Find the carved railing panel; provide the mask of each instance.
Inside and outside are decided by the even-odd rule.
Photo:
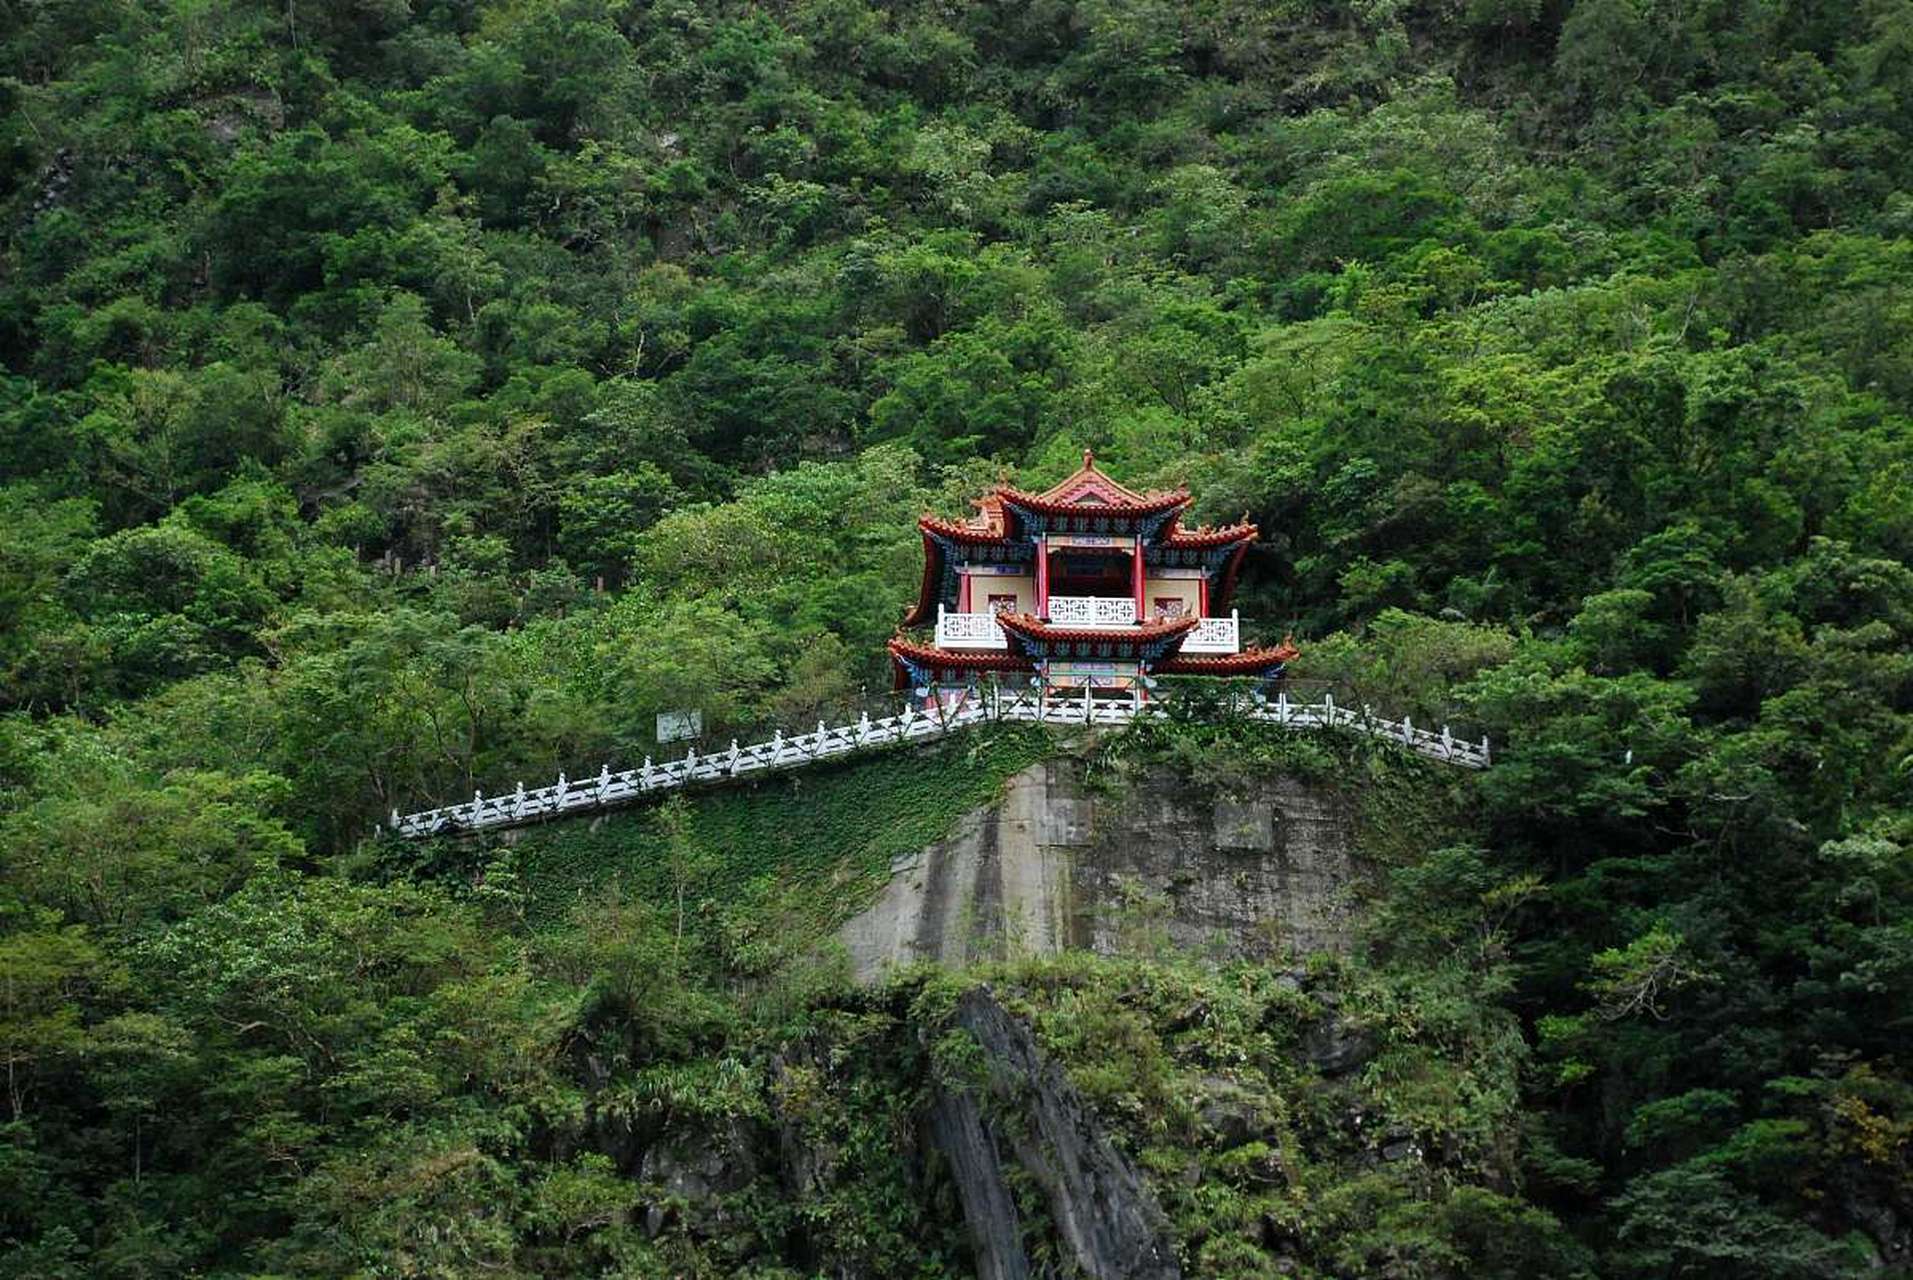
[[[1048,621],[1059,626],[1088,627],[1121,627],[1134,625],[1138,620],[1134,600],[1128,597],[1067,597],[1051,596],[1048,600]]]
[[[935,643],[939,648],[954,649],[1007,649],[1007,640],[993,613],[949,612],[940,609],[935,630]]]
[[[1199,620],[1197,625],[1184,640],[1178,652],[1188,654],[1235,654],[1241,650],[1239,616],[1233,612],[1228,617],[1206,617]]]

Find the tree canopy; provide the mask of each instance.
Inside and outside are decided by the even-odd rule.
[[[1426,1176],[1295,1183],[1285,1264],[1309,1274],[1818,1277],[1911,1266],[1913,1084],[1913,39],[1913,5],[1540,0],[999,0],[978,4],[570,0],[77,2],[0,9],[0,1276],[627,1274],[959,1273],[960,1244],[899,1219],[901,1198],[829,1201],[841,1254],[696,1244],[639,1230],[618,1149],[586,1116],[748,1115],[762,1101],[737,1081],[789,1022],[754,983],[774,972],[879,1085],[890,1046],[784,934],[773,889],[700,890],[712,852],[680,821],[670,894],[601,886],[563,930],[529,923],[510,856],[452,866],[367,841],[380,816],[650,752],[656,712],[697,705],[714,736],[852,707],[889,679],[881,645],[916,590],[919,510],[954,512],[995,478],[1052,481],[1086,448],[1131,484],[1190,483],[1206,516],[1259,522],[1239,601],[1247,626],[1304,643],[1296,673],[1494,737],[1470,842],[1430,850],[1382,890],[1368,1008],[1408,1031],[1372,1079],[1419,1131],[1454,1139]],[[886,1196],[910,1184],[877,1135],[904,1095],[869,1092],[834,1122]],[[1092,1028],[1162,1027],[1056,980],[1036,983]],[[1276,1254],[1210,1242],[1209,1273],[1256,1275]],[[766,1208],[761,1241],[803,1234]]]

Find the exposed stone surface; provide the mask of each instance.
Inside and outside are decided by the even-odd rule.
[[[1007,1149],[1043,1190],[1053,1227],[1072,1254],[1077,1272],[1096,1280],[1172,1280],[1180,1276],[1167,1217],[1133,1166],[1118,1152],[1058,1066],[1043,1057],[1027,1027],[1003,1009],[986,987],[965,993],[954,1015],[954,1024],[972,1035],[982,1050],[985,1078],[969,1086],[939,1088],[931,1108],[932,1139],[948,1158],[977,1254],[977,1274],[985,1280],[1013,1280],[1033,1274],[1000,1154]]]
[[[801,1041],[772,1056],[769,1064],[771,1108],[777,1131],[780,1171],[787,1191],[800,1198],[823,1193],[837,1178],[835,1151],[831,1143],[815,1141],[807,1131],[801,1108],[790,1105],[793,1098],[800,1097],[813,1082],[820,1081],[829,1069],[810,1042]]]
[[[1841,1219],[1858,1227],[1872,1246],[1869,1269],[1888,1275],[1909,1274],[1909,1264],[1913,1264],[1913,1187],[1906,1180],[1883,1176],[1880,1168],[1849,1157],[1833,1171],[1830,1204],[1837,1208],[1838,1216],[1827,1221],[1822,1229],[1838,1230]]]
[[[1375,1056],[1376,1046],[1372,1035],[1331,1012],[1306,1037],[1303,1049],[1312,1066],[1325,1075],[1331,1076],[1342,1075],[1368,1063]]]
[[[981,1104],[975,1094],[966,1090],[938,1089],[932,1098],[927,1119],[932,1142],[948,1161],[974,1249],[977,1280],[1028,1280],[1032,1273],[1021,1235],[1022,1226],[994,1139],[984,1122]]]
[[[951,835],[898,864],[879,900],[840,931],[860,978],[872,979],[889,966],[924,959],[955,965],[1014,954],[1085,948],[1114,953],[1136,929],[1161,930],[1176,945],[1262,954],[1340,949],[1347,942],[1348,889],[1358,873],[1352,815],[1347,800],[1333,788],[1284,776],[1261,779],[1245,794],[1225,794],[1154,767],[1109,796],[1085,785],[1082,761],[1065,755],[1034,765],[1011,778],[1000,801],[968,814]]]
[[[1263,1137],[1271,1125],[1270,1107],[1265,1099],[1239,1083],[1220,1077],[1206,1077],[1199,1082],[1201,1090],[1197,1113],[1218,1149],[1231,1149]]]
[[[665,1226],[678,1204],[707,1230],[723,1226],[721,1195],[743,1188],[757,1176],[759,1138],[735,1122],[712,1134],[683,1135],[654,1143],[645,1150],[637,1172],[640,1182],[657,1189],[660,1198],[646,1205],[641,1219],[647,1235],[656,1236]]]

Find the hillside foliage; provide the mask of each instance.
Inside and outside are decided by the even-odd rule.
[[[914,1185],[883,1136],[909,1117],[921,992],[854,993],[800,945],[752,832],[662,809],[644,840],[682,874],[580,894],[560,928],[525,911],[532,862],[370,845],[379,817],[650,752],[656,712],[697,706],[712,737],[858,708],[889,682],[881,644],[916,588],[920,510],[955,512],[997,477],[1053,482],[1088,448],[1131,484],[1190,483],[1206,516],[1261,524],[1238,603],[1249,629],[1304,644],[1296,671],[1384,709],[1491,734],[1500,762],[1474,785],[1479,840],[1395,862],[1368,947],[1305,994],[1160,958],[1010,971],[1007,988],[1167,1187],[1203,1140],[1176,1097],[1222,1062],[1294,1140],[1281,1192],[1207,1150],[1174,1208],[1190,1274],[1577,1275],[1803,1280],[1913,1262],[1913,85],[1913,3],[1799,0],[993,0],[978,4],[577,0],[78,0],[0,5],[0,1277],[874,1274],[963,1274],[948,1191]],[[824,1090],[837,1136],[869,1161],[866,1193],[649,1231],[603,1116],[640,1131],[761,1112],[765,1055],[798,1034],[867,1065]],[[1284,1054],[1318,990],[1339,990],[1385,1045],[1357,1087],[1423,1155],[1368,1166]],[[894,851],[857,830],[882,804],[823,821],[814,866]],[[1180,1040],[1163,993],[1207,1002],[1218,1022],[1201,1054]],[[1132,1048],[1130,1077],[1094,1073],[1102,1035]]]

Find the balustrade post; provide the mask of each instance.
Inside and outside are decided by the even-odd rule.
[[[739,745],[735,737],[730,742],[728,757],[728,771],[730,775],[735,776],[740,752]]]
[[[653,775],[654,766],[652,758],[648,755],[644,759],[641,774],[641,790],[648,790],[654,787]]]
[[[1278,722],[1282,725],[1288,725],[1290,717],[1290,708],[1285,691],[1279,691],[1277,702]]]

